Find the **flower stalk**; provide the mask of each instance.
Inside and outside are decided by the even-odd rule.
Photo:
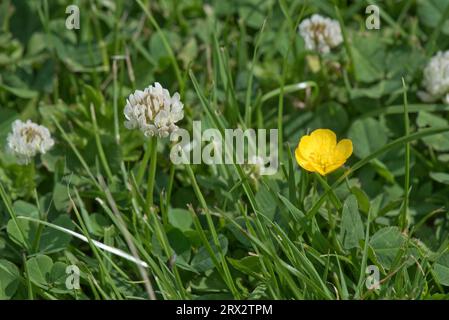
[[[154,198],[153,193],[154,195],[155,178],[157,163],[157,138],[153,136],[150,140],[150,151],[151,149],[150,164],[149,173],[147,183],[147,191],[146,200],[147,208],[152,208],[154,204]]]

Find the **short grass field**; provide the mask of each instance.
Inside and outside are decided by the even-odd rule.
[[[120,0],[1,0],[0,5],[0,299],[243,299],[327,299],[331,300],[414,299],[449,299],[449,51],[449,0],[328,1],[324,0]],[[277,129],[274,142],[278,163],[273,174],[261,174],[261,163],[250,163],[246,147],[243,164],[235,159],[231,163],[173,162],[172,151],[187,150],[192,144],[178,150],[169,135],[182,129],[193,137],[194,121],[221,134],[230,129]],[[203,151],[216,140],[194,145]]]

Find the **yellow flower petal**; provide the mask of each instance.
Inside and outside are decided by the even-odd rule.
[[[311,172],[315,172],[316,171],[312,165],[302,156],[299,145],[295,151],[295,157],[297,162],[300,166],[306,170]]]
[[[319,173],[320,174],[324,176],[325,174],[326,176],[326,172],[325,167],[320,164],[312,162],[310,164],[314,169],[314,171]]]
[[[352,141],[348,139],[342,139],[337,145],[337,139],[335,134],[332,130],[326,129],[318,129],[313,131],[310,135],[306,135],[301,138],[295,151],[295,155],[297,163],[306,170],[312,172],[317,172],[323,176],[341,167],[351,155],[353,151]]]
[[[315,148],[319,150],[320,150],[321,153],[327,153],[334,149],[337,143],[336,135],[335,134],[332,130],[326,129],[315,129],[310,135],[311,139],[315,142]]]
[[[311,154],[315,152],[317,146],[315,142],[311,136],[307,135],[306,135],[301,138],[297,148],[305,158],[309,158],[311,155]]]
[[[347,139],[341,139],[343,140],[339,141],[337,145],[335,150],[336,158],[340,159],[344,159],[344,161],[350,157],[353,151],[353,145],[351,140]]]
[[[341,162],[336,162],[328,166],[327,165],[325,169],[324,170],[324,175],[328,174],[334,171],[340,167],[344,164],[344,161],[339,161]]]

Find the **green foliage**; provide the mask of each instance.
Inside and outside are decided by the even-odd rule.
[[[349,249],[359,247],[359,241],[364,239],[364,232],[363,225],[358,208],[357,198],[352,195],[347,198],[344,204],[342,212],[341,227],[341,236],[343,245],[345,249]]]
[[[2,300],[11,299],[16,292],[19,285],[20,279],[20,275],[19,270],[16,265],[5,259],[0,259],[0,299]]]

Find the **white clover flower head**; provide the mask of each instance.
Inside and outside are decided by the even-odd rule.
[[[30,163],[31,159],[39,153],[44,154],[54,145],[54,141],[51,137],[49,130],[44,126],[34,123],[30,120],[23,122],[20,120],[15,120],[12,125],[12,131],[7,138],[7,151],[14,155],[16,157],[18,164],[25,165]]]
[[[445,103],[449,104],[449,51],[441,52],[440,50],[436,55],[432,57],[427,65],[424,70],[423,86],[425,87],[426,92],[419,92],[418,94],[421,99],[426,102],[430,102],[442,99]]]
[[[299,26],[299,33],[304,38],[306,49],[317,51],[324,54],[329,52],[331,48],[335,47],[342,43],[343,39],[340,26],[338,21],[316,14],[314,14],[309,18],[302,21]]]
[[[143,91],[137,90],[128,97],[124,112],[126,120],[124,124],[127,129],[140,129],[146,137],[157,136],[162,138],[167,137],[179,128],[174,124],[184,118],[183,104],[180,100],[180,95],[176,92],[171,97],[168,90],[163,88],[157,81],[154,85],[147,87]]]

